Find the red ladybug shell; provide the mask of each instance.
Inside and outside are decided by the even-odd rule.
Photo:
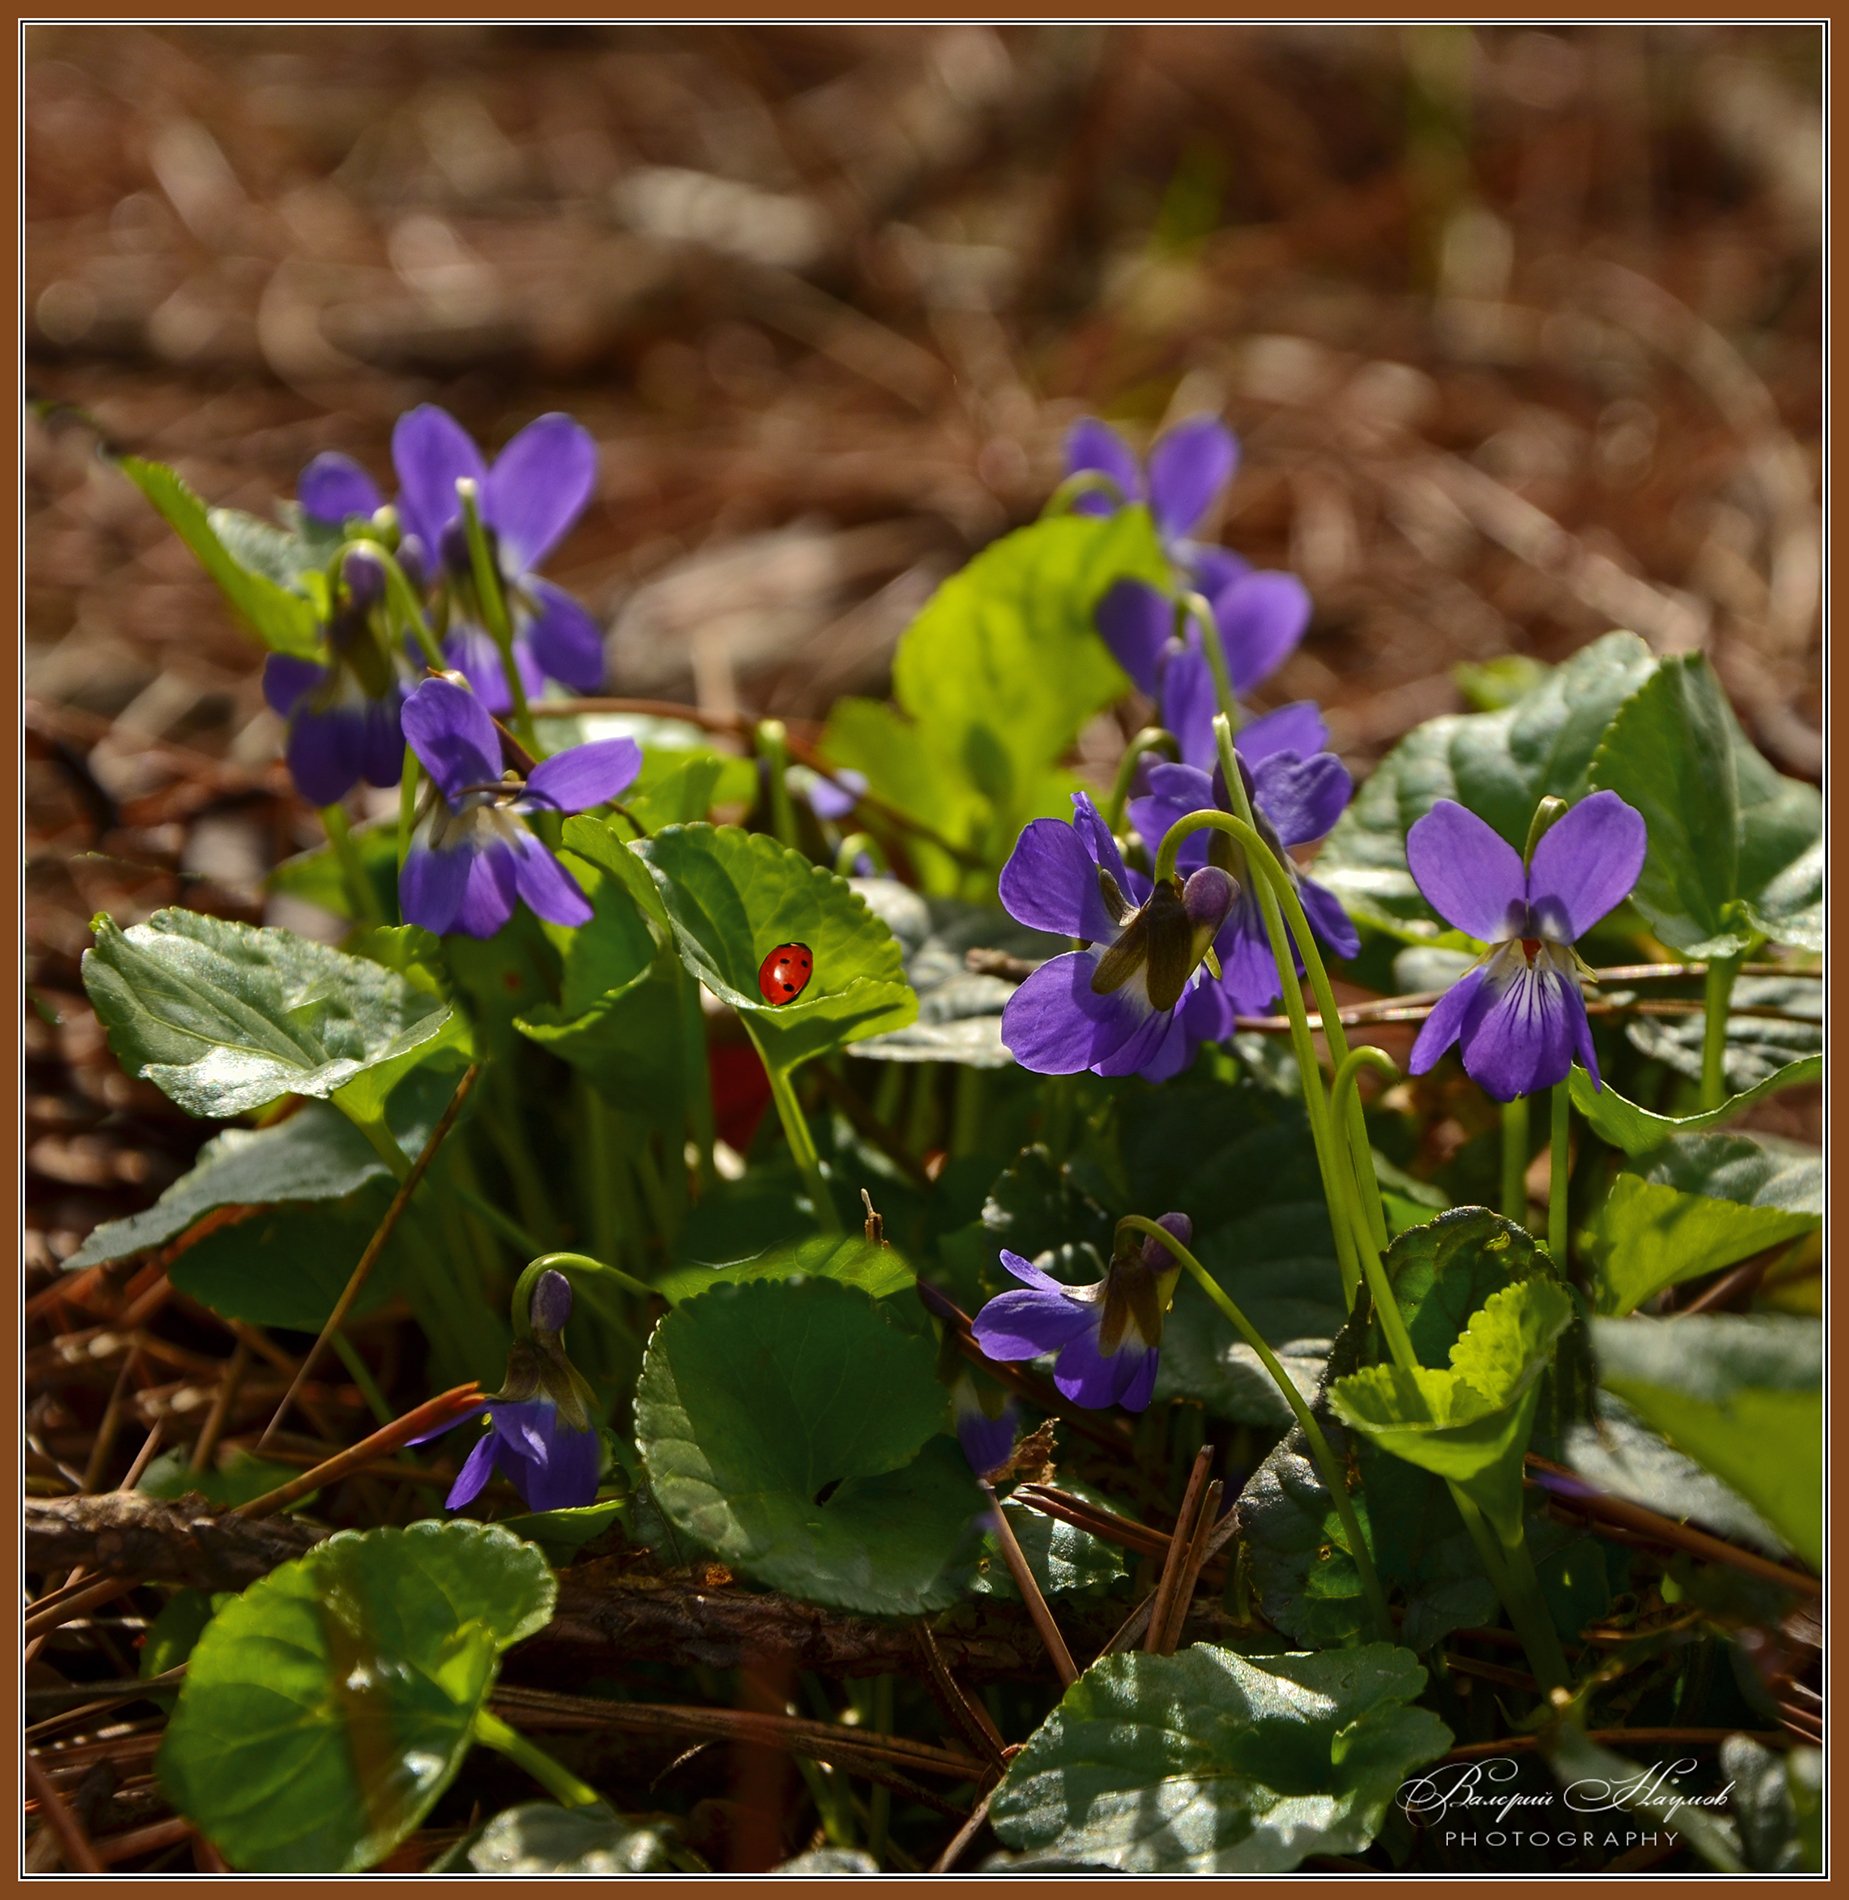
[[[799,942],[791,942],[776,947],[769,952],[760,966],[759,983],[761,994],[771,1005],[782,1005],[794,1001],[806,987],[813,973],[813,958],[808,946]]]

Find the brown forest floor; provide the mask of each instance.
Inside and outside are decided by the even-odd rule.
[[[203,1134],[108,1058],[76,974],[90,916],[180,901],[260,917],[261,876],[313,839],[278,762],[254,653],[190,558],[94,447],[114,443],[176,464],[209,499],[263,511],[323,448],[347,449],[383,475],[392,418],[434,399],[494,444],[536,412],[566,408],[604,447],[593,508],[549,569],[611,625],[613,690],[814,718],[842,691],[881,691],[892,644],[929,589],[977,546],[1033,516],[1075,417],[1096,409],[1151,430],[1166,414],[1222,410],[1246,445],[1225,538],[1305,577],[1317,602],[1310,639],[1278,683],[1330,707],[1336,746],[1361,770],[1416,721],[1459,704],[1450,669],[1510,652],[1555,659],[1614,624],[1711,655],[1759,746],[1787,772],[1820,775],[1821,36],[1757,27],[36,27],[26,35],[27,1198],[35,1456],[117,1481],[158,1411],[192,1375],[170,1353],[159,1377],[178,1384],[127,1395],[127,1361],[95,1349],[99,1318],[123,1319],[117,1288],[92,1310],[42,1296],[96,1219],[145,1205]],[[199,1412],[166,1403],[169,1439],[190,1440]]]

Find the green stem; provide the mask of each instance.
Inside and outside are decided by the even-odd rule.
[[[512,723],[523,745],[536,760],[545,757],[536,734],[522,679],[514,657],[513,630],[503,589],[480,515],[478,485],[466,477],[456,485],[467,538],[473,579],[485,625],[500,652],[512,702]]]
[[[1180,620],[1194,619],[1201,629],[1203,650],[1214,681],[1219,708],[1231,731],[1236,732],[1242,719],[1228,669],[1223,641],[1210,604],[1199,592],[1184,595],[1177,606]]]
[[[890,862],[877,840],[864,831],[856,831],[844,837],[836,849],[833,867],[837,875],[844,877],[855,875],[854,868],[862,855],[871,859],[878,873],[889,878],[892,874]]]
[[[786,730],[781,720],[767,719],[759,722],[755,730],[756,750],[765,767],[773,831],[778,841],[791,850],[799,849],[796,817],[787,782],[789,759]]]
[[[787,1072],[757,1042],[758,1052],[769,1081],[773,1103],[800,1174],[809,1190],[818,1224],[825,1232],[838,1233],[842,1230],[814,1140],[795,1090]]]
[[[401,883],[414,832],[419,778],[419,765],[415,752],[407,745],[404,756],[400,789],[397,848],[397,862]]]
[[[1543,1692],[1567,1686],[1570,1672],[1520,1529],[1512,1543],[1497,1533],[1478,1506],[1455,1482],[1446,1481],[1488,1577],[1496,1589]]]
[[[379,563],[385,574],[388,598],[404,628],[418,643],[428,665],[440,671],[447,666],[441,648],[429,624],[417,596],[394,553],[381,542],[365,535],[344,543],[335,555],[332,567],[335,572],[348,551],[361,550]]]
[[[1179,744],[1172,734],[1159,726],[1141,728],[1129,742],[1119,764],[1104,815],[1106,827],[1115,834],[1120,827],[1138,762],[1147,753],[1158,752],[1170,760],[1179,760]]]
[[[1550,1161],[1547,1224],[1547,1246],[1556,1268],[1563,1276],[1568,1272],[1569,1231],[1569,1144],[1571,1097],[1568,1080],[1561,1080],[1551,1090]]]
[[[602,1797],[537,1746],[485,1708],[477,1709],[472,1726],[474,1739],[504,1755],[522,1768],[564,1807],[579,1807],[600,1804]]]
[[[1500,1205],[1503,1216],[1525,1227],[1529,1217],[1525,1180],[1529,1157],[1529,1097],[1517,1096],[1503,1106],[1501,1120],[1501,1172]]]
[[[516,1281],[510,1311],[515,1337],[524,1338],[530,1335],[530,1306],[533,1287],[542,1273],[548,1270],[595,1273],[609,1278],[626,1291],[646,1299],[654,1297],[654,1290],[646,1283],[618,1268],[584,1254],[570,1251],[556,1251],[543,1254],[530,1261]]]
[[[1099,470],[1079,470],[1065,477],[1055,489],[1042,510],[1042,519],[1070,514],[1077,502],[1089,496],[1101,495],[1117,507],[1125,506],[1130,499],[1110,476]]]
[[[1314,1414],[1264,1338],[1219,1283],[1184,1244],[1154,1221],[1134,1214],[1118,1222],[1119,1232],[1127,1229],[1161,1242],[1255,1353],[1289,1407],[1310,1448],[1310,1452],[1348,1538],[1361,1585],[1383,1641],[1392,1639],[1392,1628],[1385,1596],[1346,1488],[1345,1473]]]
[[[1345,1299],[1351,1307],[1361,1276],[1356,1255],[1351,1197],[1343,1182],[1352,1176],[1337,1153],[1320,1068],[1291,948],[1280,912],[1280,898],[1286,894],[1289,880],[1248,818],[1206,809],[1183,817],[1169,830],[1158,852],[1154,875],[1157,883],[1173,876],[1175,856],[1183,839],[1197,831],[1210,829],[1224,832],[1243,846],[1248,869],[1255,874],[1257,899],[1278,970],[1311,1133],[1332,1224]],[[1243,785],[1235,768],[1228,776],[1236,799],[1243,799]]]
[[[1377,1245],[1367,1222],[1357,1219],[1354,1226],[1356,1250],[1391,1356],[1401,1368],[1411,1370],[1418,1361],[1383,1263],[1383,1248]],[[1337,1067],[1331,1090],[1332,1120],[1338,1129],[1352,1128],[1346,1119],[1347,1104],[1354,1097],[1359,1070],[1369,1068],[1390,1081],[1399,1080],[1399,1068],[1383,1050],[1365,1045],[1350,1052]],[[1359,1176],[1363,1161],[1354,1151],[1352,1139],[1347,1142],[1351,1178]]]
[[[341,805],[333,804],[320,809],[320,814],[339,867],[341,878],[354,913],[354,921],[361,925],[381,922],[370,881],[353,840],[347,815]]]
[[[1730,998],[1743,958],[1737,956],[1709,962],[1704,979],[1704,1027],[1699,1100],[1699,1108],[1704,1111],[1719,1107],[1726,1097],[1724,1063]]]

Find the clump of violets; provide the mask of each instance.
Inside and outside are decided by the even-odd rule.
[[[629,738],[596,741],[562,751],[521,773],[502,769],[500,738],[485,706],[469,689],[446,678],[427,679],[410,694],[403,709],[403,733],[430,778],[400,876],[400,909],[404,920],[440,934],[453,931],[480,939],[496,935],[522,901],[541,919],[564,926],[587,922],[593,911],[582,889],[526,822],[539,812],[580,813],[616,798],[634,781],[642,765],[639,747]]]
[[[299,792],[317,807],[335,804],[361,782],[385,789],[400,782],[403,754],[401,712],[411,674],[402,650],[382,623],[386,581],[382,564],[362,547],[347,551],[326,627],[327,657],[325,663],[277,653],[267,657],[262,684],[267,703],[286,723],[285,757]]]
[[[474,1413],[440,1429],[485,1416],[489,1425],[465,1461],[444,1503],[454,1511],[472,1503],[497,1471],[512,1482],[531,1511],[548,1511],[585,1506],[595,1499],[603,1462],[594,1394],[564,1353],[563,1330],[572,1312],[572,1290],[565,1275],[549,1267],[538,1276],[529,1302],[530,1334],[511,1346],[504,1385]]]
[[[1002,1039],[1021,1066],[1040,1073],[1137,1074],[1156,1081],[1185,1069],[1202,1041],[1222,1037],[1232,1024],[1219,991],[1203,981],[1203,962],[1236,901],[1237,885],[1222,868],[1208,864],[1158,885],[1126,865],[1115,840],[1086,793],[1073,794],[1074,820],[1038,819],[1026,826],[1000,876],[1000,899],[1011,916],[1028,926],[1079,940],[1086,947],[1054,957],[1033,972],[1010,999],[1003,1013]]]
[[[1489,946],[1482,957],[1444,995],[1420,1031],[1409,1062],[1412,1074],[1426,1073],[1455,1042],[1470,1078],[1503,1103],[1564,1081],[1576,1054],[1596,1088],[1600,1079],[1582,988],[1594,975],[1573,945],[1631,892],[1643,865],[1648,834],[1643,816],[1614,792],[1600,790],[1564,812],[1532,843],[1526,860],[1479,816],[1452,800],[1440,800],[1407,833],[1407,863],[1425,899],[1449,924]]]
[[[465,676],[491,712],[509,711],[514,696],[479,596],[457,484],[465,480],[475,484],[480,515],[512,630],[512,653],[525,694],[536,697],[550,679],[578,692],[595,692],[604,680],[603,643],[597,625],[575,599],[537,574],[537,567],[577,521],[595,485],[596,447],[583,427],[562,413],[544,414],[508,441],[490,469],[472,438],[452,416],[435,405],[422,405],[397,419],[391,450],[401,489],[397,505],[405,547],[430,579],[444,584],[449,605],[443,652],[448,663]]]
[[[1289,849],[1318,841],[1332,828],[1352,795],[1352,778],[1337,756],[1320,749],[1327,730],[1315,708],[1305,703],[1284,708],[1242,727],[1235,745],[1255,828],[1289,872],[1313,933],[1330,951],[1346,959],[1358,953],[1360,936],[1335,895],[1296,866]],[[1219,863],[1240,880],[1239,895],[1214,943],[1222,974],[1221,987],[1233,1014],[1257,1014],[1268,1010],[1281,997],[1281,983],[1252,878],[1246,877],[1240,847],[1222,833],[1204,829],[1181,841],[1177,866]],[[1211,773],[1190,764],[1152,764],[1141,774],[1147,790],[1128,805],[1132,823],[1153,856],[1175,823],[1195,810],[1234,810],[1223,774],[1217,764]]]
[[[1083,1407],[1099,1409],[1118,1404],[1130,1411],[1145,1410],[1154,1392],[1163,1324],[1179,1272],[1174,1256],[1157,1239],[1132,1233],[1121,1235],[1104,1279],[1090,1285],[1069,1287],[1018,1254],[1003,1249],[999,1261],[1021,1285],[988,1301],[973,1322],[973,1335],[987,1357],[1004,1363],[1054,1355],[1053,1383],[1064,1396]],[[1163,1214],[1157,1223],[1186,1247],[1193,1227],[1186,1214]]]

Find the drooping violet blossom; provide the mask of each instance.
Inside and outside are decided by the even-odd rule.
[[[1303,701],[1248,723],[1237,735],[1236,746],[1256,829],[1289,871],[1313,933],[1335,955],[1352,958],[1359,949],[1359,934],[1334,893],[1299,869],[1288,852],[1326,836],[1352,796],[1352,780],[1339,759],[1321,748],[1327,730],[1315,706]],[[1223,834],[1202,829],[1181,841],[1176,866],[1219,863],[1238,879],[1240,893],[1215,941],[1227,1006],[1234,1015],[1263,1013],[1281,998],[1281,982],[1259,904],[1255,878],[1246,873],[1240,848]],[[1211,774],[1192,765],[1153,763],[1139,774],[1146,791],[1129,802],[1131,822],[1153,856],[1178,820],[1196,810],[1233,810],[1224,778],[1217,764]]]
[[[467,678],[491,713],[508,711],[513,698],[499,649],[484,624],[456,483],[472,479],[513,631],[513,652],[525,693],[535,697],[549,678],[579,692],[595,692],[604,680],[603,642],[596,624],[577,601],[534,571],[580,516],[595,486],[596,450],[588,432],[563,413],[545,414],[514,435],[489,469],[474,441],[453,417],[435,405],[422,405],[397,419],[391,449],[401,488],[398,504],[404,535],[417,542],[449,587],[451,614],[444,647],[446,660]]]
[[[956,1435],[967,1462],[978,1477],[985,1477],[1005,1466],[1013,1452],[1019,1424],[1019,1411],[1013,1402],[987,1381],[983,1390],[966,1371],[953,1381],[951,1393]]]
[[[1441,800],[1407,833],[1407,863],[1424,897],[1448,923],[1489,946],[1483,957],[1446,992],[1420,1032],[1409,1060],[1412,1074],[1425,1073],[1456,1042],[1466,1071],[1491,1097],[1504,1102],[1562,1082],[1577,1055],[1596,1088],[1600,1079],[1581,985],[1594,977],[1573,944],[1632,891],[1648,848],[1643,816],[1611,790],[1582,799],[1543,832],[1528,863],[1482,819],[1453,800]]]
[[[1214,987],[1203,981],[1201,963],[1235,901],[1236,885],[1222,869],[1208,865],[1159,886],[1126,866],[1114,839],[1086,793],[1074,793],[1074,820],[1038,819],[1026,826],[1000,876],[1000,901],[1018,923],[1081,940],[1087,947],[1052,958],[1029,976],[1003,1009],[1002,1039],[1021,1066],[1039,1073],[1137,1074],[1161,1081],[1187,1066],[1202,1041],[1221,1038],[1231,1029],[1230,1013]]]
[[[1117,1403],[1129,1411],[1145,1410],[1153,1394],[1164,1318],[1179,1271],[1174,1257],[1153,1237],[1126,1235],[1102,1280],[1088,1286],[1067,1286],[1021,1256],[1003,1249],[1000,1262],[1023,1286],[992,1298],[974,1318],[972,1333],[985,1354],[996,1361],[1023,1361],[1056,1354],[1052,1382],[1065,1397],[1082,1406],[1101,1409]],[[1192,1225],[1186,1214],[1166,1213],[1157,1222],[1185,1246],[1191,1240]]]
[[[404,742],[399,721],[410,674],[400,649],[374,615],[386,591],[383,568],[364,549],[349,550],[342,563],[339,593],[326,627],[328,657],[325,664],[280,653],[267,657],[262,684],[267,702],[286,722],[285,756],[301,796],[319,807],[335,804],[362,781],[383,789],[399,783]]]
[[[400,907],[404,919],[439,934],[452,931],[479,938],[491,937],[508,921],[518,900],[547,922],[582,925],[593,913],[581,888],[526,823],[526,816],[543,811],[580,813],[619,796],[635,779],[642,763],[639,747],[628,737],[592,742],[560,752],[536,765],[526,778],[502,770],[500,741],[484,704],[466,688],[446,679],[428,679],[412,691],[403,708],[403,733],[431,779],[400,877]]]
[[[474,1412],[409,1442],[421,1443],[472,1419],[487,1418],[488,1426],[465,1461],[445,1501],[447,1510],[459,1510],[474,1501],[497,1470],[513,1483],[530,1510],[542,1512],[589,1505],[595,1498],[602,1465],[602,1442],[594,1421],[595,1401],[589,1387],[565,1355],[562,1334],[572,1308],[571,1286],[563,1274],[549,1269],[540,1276],[531,1301],[532,1335],[511,1347],[504,1386]]]

